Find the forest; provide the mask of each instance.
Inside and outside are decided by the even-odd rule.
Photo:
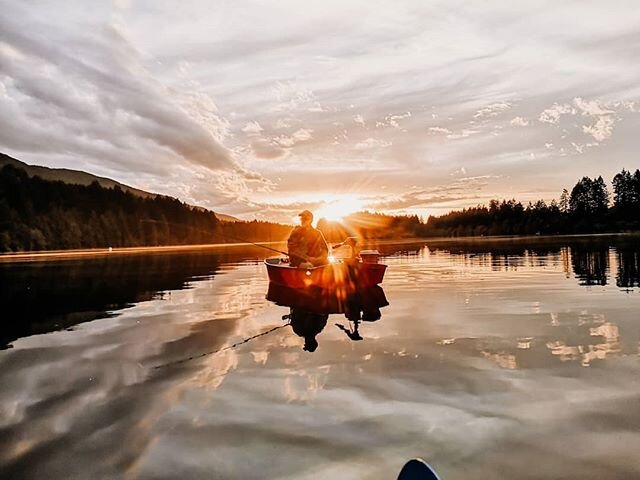
[[[291,226],[259,221],[247,222],[224,222],[217,219],[214,212],[188,205],[174,198],[162,196],[143,197],[124,191],[120,187],[104,188],[95,182],[88,186],[44,180],[37,176],[29,177],[25,171],[7,164],[0,172],[0,252],[93,248],[224,243],[243,241],[265,241],[287,239]]]
[[[612,196],[602,176],[595,178],[584,177],[577,182],[571,191],[564,189],[559,198],[548,203],[542,200],[525,205],[515,200],[492,200],[488,206],[483,205],[449,213],[437,217],[431,216],[419,230],[422,236],[542,235],[604,233],[640,231],[640,168],[633,173],[624,169],[612,178]]]
[[[177,199],[165,196],[141,197],[117,187],[105,188],[95,182],[87,186],[41,179],[11,165],[6,165],[0,172],[0,252],[6,252],[87,248],[229,243],[248,241],[280,241],[286,239],[292,226],[260,221],[242,222],[221,222],[212,211],[188,205]],[[318,220],[318,227],[330,242],[339,242],[352,235],[365,239],[390,239],[465,236],[577,234],[640,231],[640,168],[633,173],[624,169],[613,178],[611,194],[603,177],[580,179],[570,192],[565,188],[558,200],[530,202],[526,206],[515,200],[491,200],[488,205],[482,205],[427,218],[426,223],[416,215],[389,215],[380,213],[360,212],[348,216],[340,223]]]

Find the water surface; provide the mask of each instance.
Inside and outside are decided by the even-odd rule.
[[[354,341],[344,332],[354,326],[343,314],[331,315],[317,336],[318,346],[314,353],[303,350],[306,341],[281,319],[290,309],[265,300],[268,285],[259,250],[100,258],[93,260],[0,264],[1,299],[4,310],[1,341],[10,347],[0,352],[0,475],[4,478],[167,478],[329,478],[392,479],[408,458],[419,456],[432,462],[444,479],[501,478],[538,479],[626,479],[640,477],[637,449],[640,444],[640,274],[638,241],[607,238],[586,238],[579,240],[560,240],[442,243],[386,248],[389,268],[382,287],[389,305],[381,307],[382,318],[359,325],[360,340]]]

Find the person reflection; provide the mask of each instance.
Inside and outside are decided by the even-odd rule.
[[[266,298],[278,305],[289,307],[289,313],[283,316],[283,320],[289,320],[294,333],[305,340],[304,351],[313,352],[318,348],[317,337],[326,326],[330,314],[343,314],[348,323],[344,325],[336,323],[337,327],[345,333],[350,340],[355,341],[364,340],[359,331],[361,322],[374,322],[381,318],[381,308],[388,305],[384,292],[380,286],[352,290],[347,292],[337,289],[332,290],[311,288],[305,289],[293,289],[270,283]]]
[[[326,326],[329,314],[323,313],[316,313],[310,312],[297,308],[291,308],[289,316],[290,324],[295,334],[305,340],[303,350],[310,352],[314,352],[318,346],[318,342],[316,337]]]
[[[381,317],[381,312],[379,307],[387,304],[386,299],[381,289],[371,289],[365,292],[362,292],[349,298],[345,305],[345,317],[348,321],[348,326],[338,323],[334,324],[347,335],[347,337],[353,341],[360,341],[364,339],[359,332],[359,327],[362,321],[369,322],[378,321]]]
[[[350,340],[355,341],[360,341],[364,339],[360,334],[359,331],[360,320],[358,319],[349,322],[349,326],[347,327],[341,324],[337,323],[334,325],[345,333]]]

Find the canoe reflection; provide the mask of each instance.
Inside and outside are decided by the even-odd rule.
[[[335,325],[353,341],[364,340],[359,331],[361,321],[370,322],[379,320],[382,315],[380,309],[389,304],[383,290],[380,286],[376,286],[346,291],[342,289],[323,289],[319,288],[293,289],[270,283],[266,299],[279,305],[289,307],[290,311],[283,319],[288,319],[295,334],[305,339],[304,351],[314,352],[318,346],[317,337],[327,325],[329,314],[343,314],[346,320],[346,324],[336,323]]]

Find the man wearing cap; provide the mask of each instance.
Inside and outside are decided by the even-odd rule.
[[[291,265],[297,267],[315,266],[328,264],[328,246],[322,233],[311,225],[313,220],[313,214],[309,210],[305,210],[299,214],[301,225],[296,227],[291,234],[288,240],[288,251]]]

